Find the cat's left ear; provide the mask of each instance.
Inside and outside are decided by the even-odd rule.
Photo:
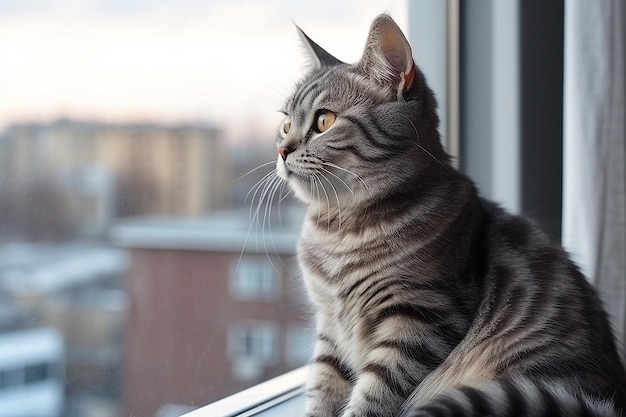
[[[410,45],[401,30],[389,15],[381,14],[372,23],[362,58],[358,65],[366,74],[382,84],[392,83],[398,90],[399,97],[411,89],[416,82],[417,73],[412,56]]]
[[[312,59],[315,67],[315,69],[321,69],[323,67],[330,67],[338,65],[344,63],[333,56],[308,37],[296,24],[296,28],[300,36],[305,47],[306,47],[308,56]]]

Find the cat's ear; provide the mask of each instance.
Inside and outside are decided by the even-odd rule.
[[[319,69],[323,67],[330,67],[338,65],[343,63],[325,50],[307,36],[302,29],[300,29],[296,24],[296,28],[306,49],[308,55],[313,62],[315,68]]]
[[[393,83],[398,89],[398,94],[402,94],[411,89],[416,81],[416,70],[413,60],[410,45],[401,30],[390,16],[383,14],[377,17],[372,23],[362,58],[358,65],[366,74],[382,84]]]

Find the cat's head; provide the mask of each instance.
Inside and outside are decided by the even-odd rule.
[[[387,15],[379,15],[372,24],[361,60],[353,65],[341,62],[319,46],[300,30],[300,34],[313,63],[313,68],[299,84],[283,107],[285,118],[278,129],[277,142],[278,153],[277,172],[304,202],[331,206],[340,205],[344,207],[379,198],[392,192],[407,182],[417,180],[421,172],[433,163],[446,163],[448,158],[441,146],[437,130],[438,122],[435,99],[421,72],[414,63],[409,43],[395,22]]]

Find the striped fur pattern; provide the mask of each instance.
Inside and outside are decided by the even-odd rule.
[[[593,289],[561,248],[550,241],[531,221],[505,212],[496,205],[481,199],[471,181],[452,168],[440,142],[435,98],[415,64],[407,40],[390,17],[382,14],[373,22],[362,59],[356,65],[343,64],[300,32],[313,60],[312,68],[285,104],[285,123],[279,128],[277,173],[309,208],[297,250],[304,281],[315,312],[317,339],[307,386],[307,417],[544,416],[619,416],[626,405],[626,376],[618,357],[607,318]]]

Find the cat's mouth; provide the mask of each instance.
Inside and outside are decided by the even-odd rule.
[[[305,175],[289,168],[289,167],[285,166],[285,173],[286,179],[295,180],[305,180],[309,178]]]
[[[304,177],[303,175],[296,172],[288,166],[286,162],[283,161],[279,161],[277,169],[278,173],[283,179],[288,180],[299,179],[303,179]]]
[[[307,169],[302,167],[294,161],[289,162],[280,158],[279,159],[277,166],[279,173],[283,175],[285,179],[292,178],[297,178],[304,179],[308,178],[307,173]]]

